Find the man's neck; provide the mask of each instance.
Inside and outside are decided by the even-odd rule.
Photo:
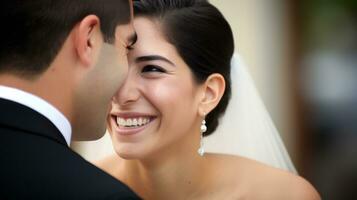
[[[66,92],[68,95],[68,89],[66,89],[65,83],[60,85],[61,84],[54,83],[55,81],[44,75],[33,80],[29,79],[22,78],[18,76],[10,74],[0,74],[0,85],[6,86],[18,89],[32,94],[41,98],[46,101],[52,105],[57,109],[71,122],[70,102],[67,97]]]

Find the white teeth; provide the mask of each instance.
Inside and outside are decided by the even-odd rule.
[[[126,126],[132,126],[132,119],[127,119],[126,122]]]
[[[119,125],[120,124],[125,126],[126,122],[124,119],[120,118],[117,117],[117,124]]]
[[[150,122],[150,118],[148,117],[131,118],[123,119],[125,118],[123,118],[117,117],[116,120],[118,126],[125,127],[137,127],[145,125],[149,123]]]

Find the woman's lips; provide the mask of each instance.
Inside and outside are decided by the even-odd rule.
[[[116,132],[121,135],[132,135],[137,133],[145,129],[154,121],[156,117],[144,115],[140,116],[120,115],[122,116],[112,115],[111,118],[112,124],[113,124],[115,128],[115,132]]]

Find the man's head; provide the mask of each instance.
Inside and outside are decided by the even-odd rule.
[[[129,0],[38,0],[34,1],[28,0],[14,0],[10,1],[1,1],[0,6],[0,16],[3,20],[0,55],[0,83],[17,87],[33,93],[45,99],[62,111],[71,122],[73,130],[73,140],[90,140],[99,138],[104,134],[106,113],[110,99],[117,89],[126,73],[127,67],[126,50],[135,40],[134,31],[131,24],[132,14],[131,4]]]
[[[75,25],[79,23],[83,18],[90,14],[96,15],[100,20],[101,29],[105,41],[109,43],[114,43],[116,26],[120,24],[125,24],[130,22],[129,0],[89,0],[85,1],[81,0],[38,0],[34,1],[28,0],[13,0],[11,1],[2,1],[0,4],[0,15],[3,20],[2,29],[0,56],[0,72],[10,72],[21,74],[28,76],[39,74],[47,69],[61,48],[65,40]]]

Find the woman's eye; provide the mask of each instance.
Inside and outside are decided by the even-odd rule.
[[[166,71],[160,67],[159,66],[151,65],[147,65],[143,67],[142,72],[143,73],[152,72],[165,73]]]

